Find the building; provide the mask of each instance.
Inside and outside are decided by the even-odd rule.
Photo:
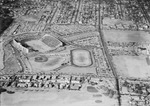
[[[91,83],[93,83],[98,84],[100,81],[100,79],[96,77],[95,79],[95,77],[91,77],[90,82]]]
[[[22,87],[23,88],[27,86],[27,84],[25,83],[19,83],[18,82],[17,87]]]
[[[21,45],[21,43],[17,42],[14,38],[12,43],[13,45],[13,46],[24,53],[29,53],[29,49],[24,47],[24,46]]]
[[[80,84],[71,84],[70,86],[70,90],[81,90],[79,89],[83,86]]]

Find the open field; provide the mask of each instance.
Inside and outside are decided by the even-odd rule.
[[[150,66],[147,64],[146,57],[138,56],[113,56],[113,61],[116,67],[118,74],[126,77],[130,77],[143,78],[148,78],[146,77],[150,76]]]
[[[127,31],[113,30],[103,30],[104,36],[106,40],[107,41],[122,42],[150,42],[150,34],[148,32],[138,31]]]

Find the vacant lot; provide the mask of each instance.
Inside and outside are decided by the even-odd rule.
[[[105,18],[104,17],[103,24],[111,25],[118,24],[129,24],[127,25],[132,24],[134,23],[131,21],[124,21],[119,19],[115,19]]]
[[[148,78],[146,77],[150,76],[150,65],[147,64],[146,57],[138,56],[113,56],[113,61],[117,69],[118,74],[122,75],[123,76],[129,77],[144,78]]]
[[[122,42],[150,42],[150,34],[148,32],[138,31],[127,31],[113,30],[103,30],[104,36],[106,40],[107,41]]]
[[[149,76],[150,76],[150,67],[147,63],[146,59],[146,55],[145,57],[143,56],[127,56],[124,55],[120,56],[113,56],[113,61],[114,63],[118,74],[123,76],[130,77],[141,78],[145,78]],[[150,34],[146,32],[138,31],[127,31],[111,30],[103,30],[105,39],[106,41],[121,42],[136,42],[143,43],[148,42],[146,43],[150,42]]]

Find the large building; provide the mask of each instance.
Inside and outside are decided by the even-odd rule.
[[[29,49],[24,47],[24,46],[21,45],[21,43],[17,42],[14,38],[12,43],[13,45],[13,46],[24,53],[29,53]]]

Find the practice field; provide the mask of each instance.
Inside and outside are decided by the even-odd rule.
[[[83,67],[86,66],[90,66],[92,63],[90,52],[86,50],[80,49],[75,49],[77,50],[73,50],[71,56],[72,54],[72,62],[74,65]]]
[[[63,57],[59,56],[55,56],[43,55],[39,55],[35,57],[31,57],[29,60],[30,63],[32,67],[33,71],[34,72],[38,72],[42,71],[46,72],[51,71],[55,69],[60,67],[60,65],[61,67],[63,63],[69,60],[66,56]]]
[[[142,78],[148,78],[146,77],[150,76],[150,65],[147,64],[146,57],[138,56],[113,56],[113,61],[114,63],[118,74],[126,77]]]
[[[103,30],[104,36],[106,40],[107,41],[122,42],[150,42],[150,34],[148,32],[138,31],[127,31],[113,30]]]

